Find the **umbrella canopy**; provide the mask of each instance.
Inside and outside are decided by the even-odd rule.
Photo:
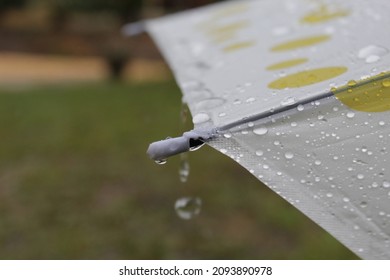
[[[190,108],[195,128],[181,137],[152,144],[148,153],[156,160],[162,160],[169,155],[181,152],[205,142],[238,162],[277,193],[329,232],[363,259],[390,259],[390,160],[390,54],[390,2],[385,0],[367,1],[338,1],[242,0],[226,2],[146,22],[146,27],[167,59],[183,92],[183,100]]]

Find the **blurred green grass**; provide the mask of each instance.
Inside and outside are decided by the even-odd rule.
[[[0,89],[0,259],[352,259],[357,258],[350,251],[263,185],[233,161],[208,147],[190,154],[191,173],[187,184],[180,184],[178,173],[179,162],[176,157],[163,166],[159,166],[147,158],[145,152],[150,142],[182,133],[179,117],[181,95],[173,81],[143,84],[101,83],[96,84],[45,86],[21,89]],[[191,221],[179,220],[173,208],[175,200],[183,196],[200,196],[203,200],[202,213]]]

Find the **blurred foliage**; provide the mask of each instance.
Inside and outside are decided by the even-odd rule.
[[[52,1],[53,6],[64,11],[70,12],[75,11],[91,12],[102,11],[111,12],[116,14],[124,19],[130,19],[134,20],[138,17],[140,12],[142,8],[143,0],[109,0],[111,1],[103,0],[85,0],[81,1],[75,0],[49,0]]]
[[[6,10],[10,8],[19,8],[26,4],[27,0],[1,0],[0,3],[0,11],[2,11]]]
[[[357,258],[336,240],[264,185],[248,172],[227,157],[207,147],[190,154],[191,173],[187,184],[180,184],[178,173],[179,162],[177,156],[161,167],[148,159],[145,152],[150,142],[180,133],[180,92],[174,82],[129,85],[117,83],[103,83],[73,86],[51,86],[20,89],[0,89],[0,133],[2,143],[0,147],[0,259],[350,259]],[[175,200],[184,196],[194,196],[203,198],[202,212],[195,219],[187,221],[178,218],[173,207]]]

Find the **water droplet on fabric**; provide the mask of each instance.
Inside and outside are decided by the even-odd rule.
[[[360,180],[364,179],[364,175],[363,174],[359,174],[358,173],[357,178]]]
[[[388,181],[383,181],[382,186],[385,188],[389,188],[390,186],[390,182]]]
[[[354,118],[355,114],[355,113],[351,111],[347,113],[347,118],[351,118],[349,119]]]
[[[256,153],[257,156],[263,156],[264,152],[261,150],[257,150]]]
[[[290,152],[286,152],[285,154],[285,158],[288,159],[292,159],[294,156],[294,154]]]
[[[386,87],[390,87],[390,79],[385,79],[387,80],[382,81],[382,86],[388,88]]]
[[[196,197],[195,198],[189,197],[182,197],[184,198],[179,198],[175,203],[174,207],[177,214],[181,219],[189,220],[196,216],[200,214],[202,204],[202,200],[200,198]]]
[[[383,47],[375,45],[369,45],[359,50],[358,54],[358,58],[365,60],[366,63],[373,63],[378,61],[385,55],[389,52],[389,50]]]
[[[303,111],[304,110],[304,106],[301,104],[297,106],[297,110],[299,111]]]
[[[231,138],[232,136],[232,134],[230,133],[224,133],[223,136],[227,139]]]
[[[322,162],[319,160],[317,160],[313,163],[316,163],[314,164],[318,166],[321,165]]]
[[[329,198],[333,197],[333,194],[332,193],[328,193],[325,195]]]
[[[264,135],[268,133],[268,129],[265,127],[258,127],[260,128],[255,128],[253,131],[254,134],[259,135]]]
[[[287,106],[292,105],[296,103],[296,99],[293,97],[288,97],[286,98],[281,101],[281,105],[283,106]]]
[[[196,124],[201,124],[206,122],[210,120],[210,116],[206,113],[200,113],[196,114],[193,118],[193,123]]]

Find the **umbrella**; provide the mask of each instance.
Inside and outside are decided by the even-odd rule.
[[[220,3],[145,22],[146,29],[154,38],[172,69],[193,117],[194,129],[180,137],[169,139],[151,144],[147,154],[156,161],[165,161],[169,156],[189,150],[206,143],[234,160],[343,243],[360,257],[368,259],[390,259],[390,163],[389,159],[390,143],[390,28],[390,1],[338,1],[240,0]]]

